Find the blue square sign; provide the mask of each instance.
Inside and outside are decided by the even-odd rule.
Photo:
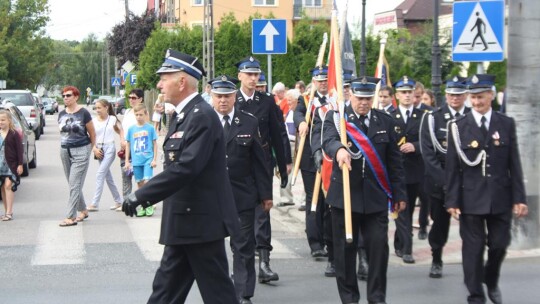
[[[286,21],[285,19],[252,19],[252,54],[287,54],[287,44]]]
[[[453,26],[452,57],[452,61],[502,61],[504,57],[504,1],[500,0],[487,0],[485,1],[477,1],[455,2],[453,9],[453,16],[454,22]]]

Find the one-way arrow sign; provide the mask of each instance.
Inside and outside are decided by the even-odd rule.
[[[283,54],[287,53],[286,19],[252,19],[252,54]]]

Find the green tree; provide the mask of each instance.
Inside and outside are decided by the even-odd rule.
[[[45,36],[44,27],[49,19],[48,14],[48,7],[47,0],[20,0],[16,1],[0,0],[0,76],[7,80],[7,88],[31,89],[35,89],[43,75],[46,73],[51,55],[51,40]]]

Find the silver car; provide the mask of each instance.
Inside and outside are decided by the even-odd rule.
[[[35,134],[35,138],[38,140],[43,132],[43,125],[41,119],[41,108],[36,104],[35,100],[30,91],[22,90],[2,90],[0,93],[0,103],[5,103],[7,100],[17,106],[24,116],[26,120]]]

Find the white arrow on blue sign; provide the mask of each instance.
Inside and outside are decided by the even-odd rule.
[[[287,54],[287,42],[286,19],[252,19],[252,54]]]
[[[453,23],[452,61],[502,61],[504,57],[504,1],[500,0],[487,1],[480,1],[454,2],[453,12],[454,25]]]

